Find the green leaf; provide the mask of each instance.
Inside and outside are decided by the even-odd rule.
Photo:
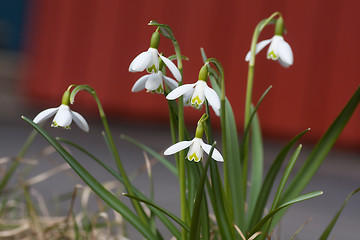
[[[260,219],[264,212],[265,207],[268,199],[275,180],[280,169],[288,153],[291,148],[299,138],[309,131],[309,129],[307,129],[296,136],[281,150],[268,171],[259,194],[253,214],[253,215],[249,216],[250,222],[249,221],[249,226],[250,228],[254,226]]]
[[[272,211],[260,220],[252,229],[249,233],[248,235],[252,235],[261,229],[264,225],[268,221],[280,210],[293,204],[296,203],[303,201],[322,195],[324,193],[321,191],[317,191],[309,193],[300,196],[289,201],[281,205],[277,208]]]
[[[335,215],[329,224],[320,237],[319,240],[326,240],[330,234],[330,233],[332,230],[340,215],[345,207],[347,203],[353,195],[360,191],[360,188],[357,189],[350,193],[344,202],[339,210]]]
[[[261,189],[263,173],[263,145],[261,131],[260,122],[256,113],[251,125],[252,127],[251,135],[252,133],[251,142],[252,149],[251,168],[250,191],[250,199],[248,205],[248,214],[251,216],[254,210],[256,201],[257,198]],[[251,110],[254,112],[256,111]]]
[[[130,137],[125,135],[121,135],[121,138],[131,143],[140,148],[154,157],[166,167],[171,172],[176,176],[178,176],[178,172],[175,166],[172,164],[165,158],[158,153],[147,146],[134,139]]]
[[[154,20],[151,20],[149,24],[147,25],[156,26],[158,27],[160,32],[164,37],[168,38],[173,41],[177,41],[176,40],[173,33],[171,28],[168,25],[162,24],[159,23]]]
[[[285,170],[280,182],[271,207],[270,211],[274,210],[278,205],[279,201],[280,198],[283,192],[284,187],[287,182],[291,172],[295,164],[295,163],[299,156],[302,147],[301,143],[296,149],[289,162]],[[264,233],[267,234],[269,233],[270,224],[271,220],[267,225],[266,229]]]
[[[182,227],[188,231],[191,229],[179,218],[175,215],[163,208],[145,199],[142,199],[136,196],[128,195],[130,194],[123,193],[124,196],[134,199],[140,202],[142,202],[146,204],[150,207],[152,207],[159,210],[165,214],[176,222]]]
[[[360,87],[358,87],[354,94],[342,111],[335,120],[323,136],[318,142],[309,156],[292,181],[287,188],[280,200],[280,202],[284,202],[288,200],[301,193],[321,165],[323,161],[329,152],[342,131],[348,122],[358,105],[360,101]],[[281,219],[279,218],[277,221]]]
[[[139,219],[125,204],[121,202],[119,198],[114,195],[110,192],[99,182],[69,153],[50,135],[42,128],[29,119],[23,116],[22,118],[27,122],[41,134],[59,153],[68,163],[73,169],[92,190],[108,204],[112,208],[119,213],[141,233],[145,238],[150,239],[157,239],[155,235],[151,231],[146,224]]]

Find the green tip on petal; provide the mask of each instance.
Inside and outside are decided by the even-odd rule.
[[[152,35],[150,45],[151,49],[152,48],[158,49],[160,38],[160,33],[157,31],[155,31]]]

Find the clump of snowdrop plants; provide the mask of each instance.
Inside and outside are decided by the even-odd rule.
[[[158,97],[169,103],[170,121],[172,138],[162,154],[129,137],[122,138],[133,143],[159,161],[179,180],[180,202],[180,216],[176,216],[172,211],[159,206],[153,198],[154,191],[148,196],[144,194],[130,181],[111,133],[109,125],[100,101],[94,89],[87,85],[70,85],[63,96],[60,107],[44,110],[32,120],[23,117],[30,124],[53,146],[93,191],[141,233],[145,239],[165,239],[156,224],[161,221],[175,239],[268,239],[290,205],[322,195],[322,190],[303,194],[302,192],[317,170],[360,101],[360,89],[354,95],[313,151],[298,172],[292,173],[293,167],[300,153],[302,145],[296,145],[298,141],[309,129],[304,130],[288,142],[273,161],[267,173],[263,172],[263,155],[251,150],[262,151],[261,133],[260,124],[257,113],[270,88],[254,103],[252,97],[256,54],[269,45],[266,58],[278,61],[284,68],[293,65],[293,53],[291,47],[284,39],[284,19],[278,11],[256,25],[249,53],[235,53],[245,55],[244,64],[249,64],[245,97],[244,128],[238,132],[231,106],[226,97],[224,71],[220,62],[215,58],[208,58],[202,49],[203,65],[198,75],[186,80],[182,76],[182,62],[185,58],[180,51],[180,47],[171,28],[167,25],[152,21],[148,24],[155,29],[150,39],[150,47],[135,57],[130,63],[128,70],[132,72],[145,72],[143,76],[135,82],[133,89],[126,89],[135,93],[142,90],[153,93],[158,93]],[[69,105],[74,103],[75,97],[79,91],[84,91],[92,95],[98,108],[104,128],[104,136],[116,165],[115,170],[94,158],[100,165],[123,184],[125,191],[124,195],[131,199],[132,206],[125,205],[117,194],[109,191],[82,166],[75,157],[60,144],[60,140],[53,138],[40,124],[55,114],[52,126],[69,129],[72,119],[84,132],[89,130],[88,124],[81,115],[71,110]],[[197,124],[195,133],[188,131],[184,123],[185,116],[183,108],[188,106],[203,113]],[[159,51],[160,39],[172,41],[175,52],[169,56]],[[211,119],[219,118],[221,123],[221,139],[214,139]],[[262,30],[275,25],[275,34],[266,40],[258,41]],[[326,238],[338,216],[337,214],[320,239]],[[274,199],[269,195],[273,188],[276,192]],[[274,184],[277,176],[281,179],[280,184]],[[81,150],[91,156],[90,151]],[[238,81],[246,80],[243,75]],[[144,42],[144,50],[148,46]],[[290,160],[284,161],[288,155]],[[291,172],[294,176],[290,179]]]

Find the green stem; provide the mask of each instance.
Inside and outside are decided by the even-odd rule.
[[[1,194],[11,177],[14,173],[20,163],[19,160],[24,157],[31,145],[35,138],[37,134],[37,132],[34,128],[34,130],[32,130],[21,149],[20,150],[15,158],[15,160],[12,164],[9,169],[6,173],[3,179],[1,180],[0,185],[0,194]]]
[[[251,51],[251,56],[250,56],[248,72],[246,93],[245,106],[244,125],[244,129],[246,129],[249,123],[250,118],[251,114],[251,103],[253,87],[254,72],[255,66],[256,45],[261,32],[276,16],[281,16],[280,12],[274,12],[270,17],[266,19],[261,21],[256,27],[253,34],[250,51]],[[246,188],[247,179],[248,157],[248,145],[249,139],[248,136],[245,140],[245,149],[244,147],[245,152],[243,154],[244,158],[242,159],[243,165],[243,188],[245,193],[244,195],[246,200]]]
[[[72,92],[70,96],[70,102],[72,103],[78,91],[84,90],[91,94],[97,103],[100,116],[101,120],[103,124],[107,139],[108,139],[109,147],[115,160],[115,162],[120,173],[124,180],[124,184],[127,190],[130,195],[134,195],[129,179],[126,173],[121,160],[113,139],[109,126],[106,116],[101,103],[94,89],[87,85],[80,85],[75,87]],[[142,222],[148,225],[147,217],[143,209],[138,201],[131,199],[132,203]]]
[[[179,178],[180,192],[181,216],[181,220],[185,222],[185,223],[189,225],[189,214],[187,206],[186,189],[186,169],[185,165],[186,163],[185,154],[185,150],[181,150],[178,155]],[[183,99],[181,95],[178,100],[178,141],[184,141],[185,139],[184,114]],[[177,60],[177,66],[182,76],[183,69],[182,62],[182,58],[180,48],[178,43],[176,40],[172,40],[174,47]],[[186,229],[182,228],[182,240],[187,240],[187,233]],[[179,86],[183,85],[182,84],[183,82],[182,79],[180,83],[179,81]]]

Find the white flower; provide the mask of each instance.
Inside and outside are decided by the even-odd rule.
[[[155,72],[155,73],[159,71],[159,62],[158,55],[161,59],[169,69],[177,81],[181,81],[182,77],[180,72],[176,66],[172,61],[165,57],[159,54],[157,49],[153,48],[150,47],[146,52],[143,52],[138,55],[131,63],[129,67],[129,71],[132,72],[140,72],[146,69],[149,73]]]
[[[283,36],[278,35],[274,35],[271,39],[260,41],[256,46],[256,51],[255,49],[256,54],[269,44],[271,44],[270,45],[267,52],[267,58],[270,59],[274,60],[278,60],[281,65],[285,67],[290,67],[293,63],[293,53],[291,48],[289,44],[284,40]],[[251,51],[249,51],[246,56],[244,60],[249,61],[251,56]]]
[[[212,107],[217,115],[219,115],[220,103],[220,99],[216,92],[211,88],[209,87],[208,86],[206,82],[202,80],[198,80],[196,83],[192,84],[185,84],[176,88],[165,97],[169,100],[173,100],[183,95],[187,102],[189,100],[191,105],[196,108],[200,109],[204,102],[206,98],[209,103]]]
[[[132,92],[137,92],[143,90],[143,89],[147,89],[147,91],[156,92],[161,94],[164,92],[163,81],[168,85],[171,90],[177,87],[178,86],[178,82],[170,78],[163,75],[161,71],[156,72],[158,73],[151,73],[144,76],[137,80],[134,85],[132,89]]]
[[[167,149],[165,150],[164,155],[170,155],[180,151],[188,147],[190,147],[187,155],[187,159],[190,161],[194,160],[195,162],[199,162],[203,157],[203,151],[204,151],[208,154],[209,154],[212,146],[208,144],[205,144],[201,138],[199,138],[195,137],[193,140],[189,141],[182,141],[175,144],[171,146]],[[211,157],[215,160],[218,161],[223,162],[224,160],[221,154],[218,150],[214,148],[213,152]]]
[[[70,125],[73,119],[77,125],[83,130],[87,132],[89,131],[89,127],[86,121],[79,113],[72,111],[68,105],[62,104],[59,107],[55,108],[50,108],[45,110],[41,112],[34,118],[33,122],[39,124],[43,122],[54,115],[55,113],[55,116],[51,125],[53,127],[61,127],[66,129],[70,129]]]

